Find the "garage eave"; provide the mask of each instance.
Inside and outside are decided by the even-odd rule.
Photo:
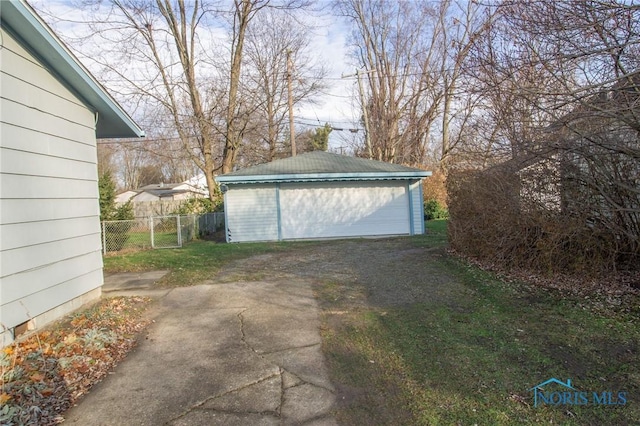
[[[419,180],[432,175],[431,171],[418,171],[414,172],[396,172],[374,173],[325,173],[303,174],[262,175],[243,176],[235,175],[226,175],[218,176],[214,179],[221,184],[237,184],[260,183],[287,182],[312,182],[335,181],[356,181],[379,180]]]

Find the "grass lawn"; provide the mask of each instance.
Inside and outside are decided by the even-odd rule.
[[[545,291],[503,281],[447,255],[423,260],[427,263],[434,262],[452,278],[461,283],[469,291],[457,295],[452,304],[426,302],[400,307],[354,309],[323,331],[324,347],[335,382],[341,384],[344,401],[339,412],[339,419],[343,424],[502,425],[524,424],[627,425],[640,424],[640,334],[636,318],[613,315],[609,317],[595,315],[578,301],[561,299]],[[568,378],[581,395],[569,394],[575,404],[544,404],[534,407],[532,387],[553,377],[565,382]],[[432,248],[446,244],[446,221],[428,222],[430,234],[413,240],[414,245]],[[610,405],[593,405],[593,391],[601,401],[603,391]],[[544,387],[549,393],[568,390],[556,385]],[[329,297],[324,299],[325,311],[332,309]],[[617,396],[623,390],[626,404]],[[555,394],[555,401],[564,396]]]
[[[195,240],[178,249],[163,249],[111,254],[104,257],[104,265],[105,273],[145,271],[159,269],[167,269],[171,271],[160,284],[167,286],[185,286],[197,284],[203,281],[212,279],[224,264],[230,261],[264,253],[281,250],[291,245],[286,243],[223,244],[199,240]]]
[[[268,278],[274,270],[315,279],[317,298],[321,307],[323,347],[339,400],[336,416],[341,424],[502,425],[522,424],[617,425],[640,424],[640,331],[637,316],[614,312],[607,316],[590,309],[590,300],[566,299],[553,292],[518,283],[506,282],[446,254],[446,221],[429,221],[427,235],[378,241],[360,240],[301,243],[221,244],[198,241],[176,250],[159,250],[105,257],[106,271],[172,269],[163,285],[188,285],[211,279],[221,268],[241,261],[247,277],[260,272]],[[551,378],[570,383],[580,393],[556,394],[552,398],[570,398],[574,404],[534,406],[532,387]],[[565,392],[559,385],[549,385],[543,390]],[[593,393],[610,404],[593,404]],[[398,296],[411,292],[412,298]]]
[[[111,233],[107,233],[107,238],[106,242],[108,250],[112,253],[121,250],[135,250],[148,249],[152,247],[151,236],[150,231],[129,231],[125,234]],[[178,236],[176,231],[167,231],[161,232],[155,231],[153,237],[155,248],[173,248],[178,247]]]

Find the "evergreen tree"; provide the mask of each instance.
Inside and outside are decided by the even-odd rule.
[[[98,180],[99,194],[100,218],[101,221],[117,220],[129,220],[134,219],[133,207],[130,201],[117,207],[115,201],[116,195],[116,187],[111,174],[108,170],[100,175]]]
[[[319,150],[323,151],[327,151],[328,147],[329,134],[331,133],[332,127],[327,123],[322,127],[316,128],[315,133],[312,138],[312,142],[313,150],[315,151]]]
[[[99,191],[100,217],[100,221],[112,220],[115,212],[115,184],[113,181],[110,171],[106,170],[99,177],[98,183]]]

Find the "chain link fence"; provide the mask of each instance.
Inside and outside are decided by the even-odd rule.
[[[224,228],[224,212],[215,212],[213,213],[209,213],[203,214],[198,216],[198,232],[200,236],[210,236],[214,234],[219,230]]]
[[[155,216],[133,220],[113,221],[102,221],[102,249],[104,253],[126,250],[141,250],[155,248],[177,248],[203,234],[208,235],[224,227],[224,213],[212,213],[201,215],[185,215]]]

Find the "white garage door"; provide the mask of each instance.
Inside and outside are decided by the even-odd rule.
[[[408,194],[405,181],[368,181],[366,182],[351,182],[297,183],[281,184],[279,198],[282,239],[294,239],[405,234],[410,234]]]

